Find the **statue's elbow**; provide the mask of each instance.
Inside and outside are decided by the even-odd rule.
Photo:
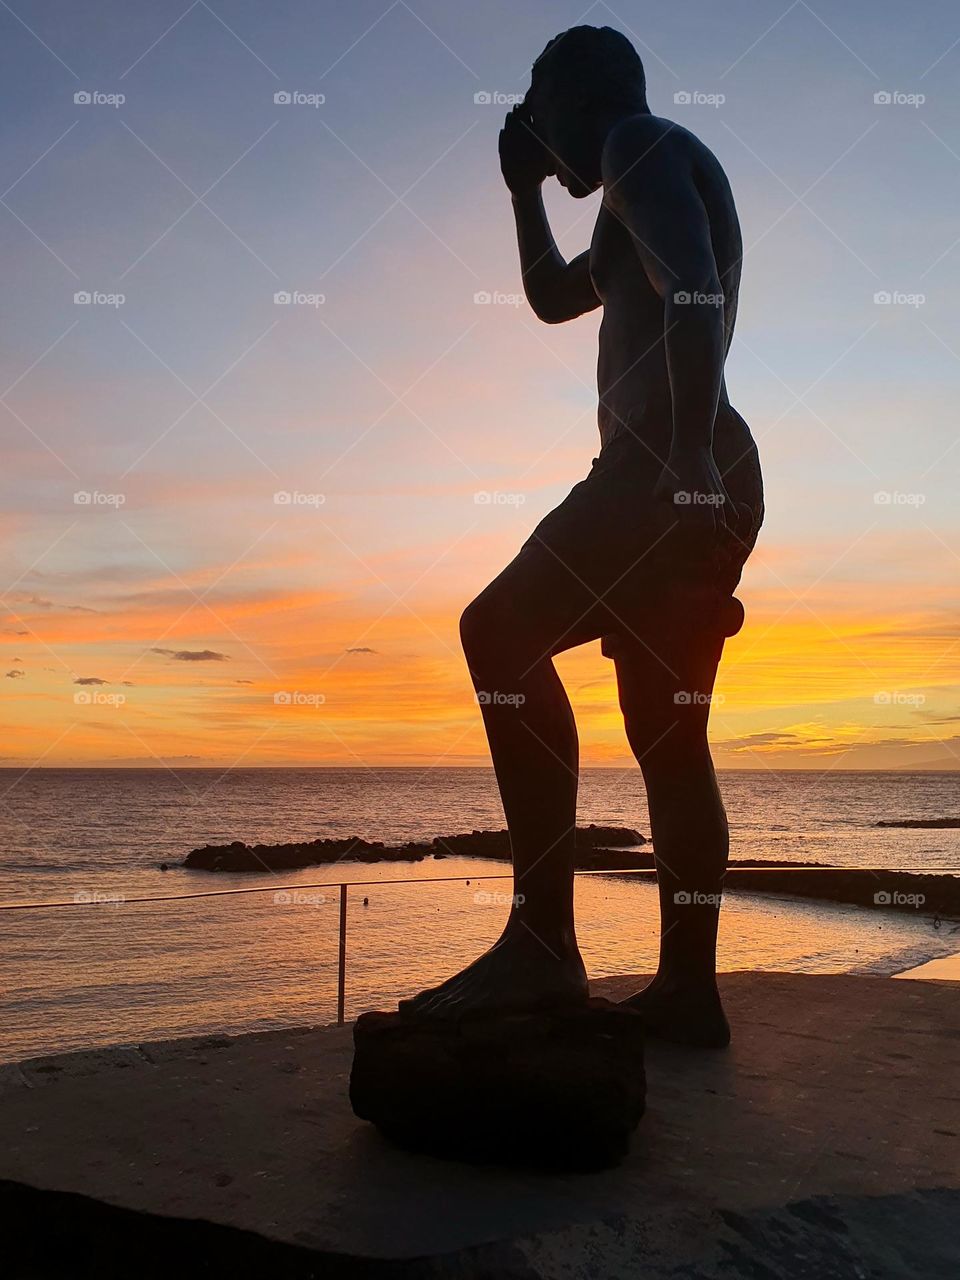
[[[555,325],[563,323],[573,317],[563,312],[558,309],[544,308],[535,313],[542,322],[549,325]]]
[[[579,313],[571,310],[562,297],[550,296],[538,298],[534,301],[527,298],[536,317],[542,322],[549,325],[560,324],[574,318]]]

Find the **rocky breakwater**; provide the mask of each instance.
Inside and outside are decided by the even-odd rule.
[[[192,850],[183,863],[185,869],[250,873],[284,871],[339,862],[345,860],[368,863],[387,862],[417,862],[427,858],[462,857],[510,861],[509,833],[502,829],[440,836],[430,841],[392,845],[355,836],[344,838],[319,838],[312,841],[249,845],[239,840],[224,845],[208,845]],[[653,867],[652,853],[624,854],[620,850],[646,845],[646,838],[635,829],[591,824],[577,829],[577,869],[605,870],[629,867]]]

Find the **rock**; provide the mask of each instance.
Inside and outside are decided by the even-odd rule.
[[[475,830],[469,833],[447,835],[436,837],[433,841],[433,846],[449,856],[489,858],[499,860],[510,860],[511,850],[509,835],[506,830],[488,831]]]
[[[939,916],[960,917],[960,877],[950,873],[935,873],[888,871],[882,868],[851,868],[823,867],[755,870],[732,863],[724,883],[724,892],[735,890],[788,895],[851,904],[871,909],[900,911],[929,918]]]
[[[952,817],[939,817],[941,818],[924,819],[880,820],[875,825],[880,828],[919,829],[960,829],[960,818]]]
[[[642,1020],[637,1013],[602,999],[592,999],[581,1006],[555,1011],[477,1016],[444,1023],[385,1011],[362,1014],[355,1025],[350,1098],[356,1116],[374,1124],[386,1137],[406,1149],[474,1163],[493,1163],[555,1171],[587,1171],[615,1166],[624,1157],[645,1106]]]
[[[576,842],[578,848],[645,846],[647,839],[638,831],[631,828],[589,824],[586,828],[577,827]]]
[[[453,855],[509,861],[511,854],[508,831],[475,831],[471,833],[437,837],[431,842],[411,841],[399,846],[391,846],[379,841],[368,841],[358,836],[343,838],[319,838],[311,841],[248,845],[239,840],[220,845],[209,845],[190,851],[182,865],[192,870],[256,873],[282,871],[334,863],[346,860],[365,863],[390,862],[418,862],[429,856],[436,858]],[[629,828],[590,825],[577,830],[578,866],[590,869],[606,869],[625,865],[625,857],[606,850],[602,845],[623,846],[646,844],[646,840],[640,833]]]
[[[357,836],[338,839],[318,839],[307,842],[249,846],[240,841],[218,846],[210,845],[191,850],[182,866],[191,869],[253,873],[297,869],[314,865],[331,864],[345,859],[368,863],[384,861],[421,861],[425,853],[409,848],[402,850],[388,848],[380,842],[369,842]]]
[[[494,859],[510,860],[511,852],[509,833],[505,830],[474,832],[442,836],[434,838],[433,845],[441,849],[449,855],[468,857],[488,857]],[[576,829],[576,846],[578,851],[587,851],[645,845],[647,839],[639,832],[631,828],[591,824]]]

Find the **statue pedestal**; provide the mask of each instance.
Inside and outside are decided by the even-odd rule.
[[[541,1012],[475,1016],[451,1022],[432,1021],[398,1013],[370,1012],[356,1022],[349,1098],[356,1116],[373,1123],[387,1138],[406,1149],[473,1163],[491,1163],[560,1171],[586,1171],[615,1166],[624,1157],[645,1105],[642,1022],[638,1014],[603,999],[591,999],[582,1006]]]

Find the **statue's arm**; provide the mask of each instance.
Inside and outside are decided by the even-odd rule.
[[[572,319],[601,305],[592,283],[589,267],[589,251],[585,251],[567,263],[557,247],[547,219],[539,186],[512,195],[524,291],[532,309],[539,319],[547,323],[560,323]]]
[[[527,106],[520,104],[509,111],[499,137],[499,151],[502,174],[512,197],[524,289],[532,310],[543,322],[557,323],[574,318],[601,305],[590,278],[588,253],[584,253],[567,263],[558,250],[547,219],[541,195],[542,182],[555,170],[553,158],[537,136]]]
[[[629,122],[610,135],[603,156],[605,203],[628,229],[645,273],[663,303],[665,353],[672,400],[672,445],[658,488],[658,497],[677,501],[676,492],[697,490],[712,497],[683,516],[709,524],[724,522],[727,496],[712,456],[713,431],[725,359],[724,309],[708,216],[694,178],[690,150],[683,138],[652,134],[648,121]]]

